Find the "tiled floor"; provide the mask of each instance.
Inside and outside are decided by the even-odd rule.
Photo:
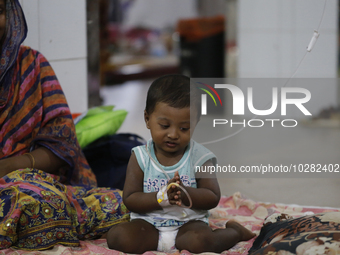
[[[217,156],[219,165],[258,165],[262,164],[271,165],[294,165],[314,163],[326,164],[333,163],[340,163],[340,129],[324,128],[311,128],[299,126],[288,133],[284,130],[267,128],[254,130],[247,128],[237,135],[210,148]],[[288,176],[275,174],[270,176],[245,174],[239,177],[232,177],[227,174],[219,174],[218,178],[223,195],[230,195],[237,191],[256,201],[272,202],[316,206],[340,207],[339,199],[340,183],[340,169],[338,174],[328,175],[323,178],[318,174],[314,173]],[[146,139],[150,138],[149,130],[145,126],[143,115],[147,90],[152,81],[132,81],[121,85],[108,86],[101,88],[101,94],[105,105],[115,105],[117,109],[126,109],[129,113],[119,132],[131,132],[139,135]],[[197,140],[202,137],[199,129],[195,135]]]

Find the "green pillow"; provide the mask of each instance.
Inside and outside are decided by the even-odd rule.
[[[116,106],[113,105],[110,105],[106,106],[102,106],[94,107],[90,109],[86,112],[85,117],[87,117],[95,115],[101,113],[108,112],[112,112],[114,107]]]
[[[107,135],[111,135],[115,134],[122,124],[127,114],[127,110],[117,110],[113,111],[114,106],[103,106],[90,109],[82,119],[75,125],[76,129],[76,134],[81,148],[85,147],[89,144],[102,137]]]

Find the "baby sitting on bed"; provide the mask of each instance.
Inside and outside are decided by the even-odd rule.
[[[226,228],[213,230],[208,226],[208,210],[217,206],[220,198],[220,189],[216,178],[199,178],[195,175],[194,166],[212,166],[216,159],[214,154],[190,138],[199,119],[199,100],[191,105],[196,105],[192,111],[197,117],[190,120],[190,93],[199,93],[190,86],[190,79],[182,75],[166,75],[155,80],[151,85],[148,92],[144,116],[147,128],[150,129],[152,138],[146,145],[135,147],[129,161],[123,195],[123,200],[126,206],[131,212],[131,221],[114,226],[108,233],[107,238],[109,248],[128,253],[143,253],[150,250],[169,252],[174,249],[187,250],[193,253],[212,252],[220,253],[232,247],[238,242],[248,240],[254,237],[253,233],[235,221],[226,222]]]

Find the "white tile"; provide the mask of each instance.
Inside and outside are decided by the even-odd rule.
[[[296,9],[295,11],[296,0],[277,0],[278,2],[278,8],[277,12],[278,18],[278,30],[280,31],[287,32],[292,31],[293,28],[294,30],[295,24],[295,17]]]
[[[278,76],[276,77],[284,78],[288,78],[293,74],[295,65],[295,57],[296,53],[295,44],[295,35],[289,32],[282,31],[282,32],[278,34],[279,47],[278,52]]]
[[[338,1],[334,0],[328,0],[327,3],[322,23],[320,27],[320,32],[322,33],[323,30],[328,30],[337,31],[338,25]]]
[[[255,1],[243,0],[238,1],[238,24],[242,29],[247,30],[272,31],[277,29],[278,25],[278,17],[277,13],[278,9],[278,1],[268,0],[259,0]]]
[[[87,76],[86,72],[87,68],[87,62],[86,58],[82,59],[62,61],[50,61],[51,66],[52,66],[61,85],[65,94],[70,108],[72,113],[81,113],[87,110],[88,106],[87,80]]]
[[[303,30],[307,32],[310,30],[312,31],[317,28],[319,22],[322,14],[322,10],[324,1],[312,0],[299,0],[301,1],[296,1],[296,28],[299,30]]]
[[[317,29],[320,23],[322,16],[325,1],[313,0],[300,0],[296,2],[296,8],[297,12],[296,21],[296,28],[300,31],[304,31],[308,32],[309,29],[312,33],[314,29]],[[326,9],[324,14],[322,26],[323,29],[334,29],[337,23],[336,17],[336,13],[338,10],[337,1],[333,0],[329,0],[331,1],[327,1]]]
[[[238,77],[243,78],[247,77],[256,78],[260,78],[277,77],[278,71],[278,42],[278,38],[276,33],[248,33],[241,30],[239,33],[238,42],[239,48],[238,71]]]
[[[337,35],[333,33],[323,33],[318,39],[312,51],[308,53],[305,58],[301,64],[297,73],[296,72],[296,77],[309,78],[315,77],[316,78],[337,78],[337,47],[338,49]],[[307,46],[311,37],[311,34],[302,33],[298,33],[296,37],[296,50],[297,48],[296,57],[296,66],[300,62],[302,58],[306,53],[306,44]]]
[[[314,29],[318,29],[322,15],[325,1],[315,0],[275,0],[275,1],[263,0],[255,1],[243,0],[238,1],[238,34],[239,58],[238,71],[239,77],[290,77],[296,69],[302,58],[306,53],[306,49],[312,37]],[[320,36],[312,52],[308,54],[298,70],[296,77],[336,77],[337,73],[337,39],[338,1],[334,0],[328,0],[326,6],[322,24],[319,30]]]
[[[39,19],[39,4],[38,0],[22,0],[22,6],[25,16],[28,28],[28,32],[27,37],[23,43],[25,45],[27,45],[39,51],[40,51],[40,44],[39,37],[40,39],[39,26],[40,26]]]
[[[39,3],[40,27],[40,32],[41,50],[46,56],[50,60],[70,59],[86,57],[87,53],[86,46],[86,4],[85,0],[71,0],[73,1],[65,0],[41,0]]]

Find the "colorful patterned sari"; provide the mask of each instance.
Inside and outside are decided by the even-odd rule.
[[[22,249],[33,250],[47,249],[57,244],[77,246],[81,239],[99,237],[117,223],[130,220],[126,207],[122,204],[121,191],[102,188],[96,188],[96,180],[78,144],[70,111],[59,83],[51,67],[42,54],[28,47],[20,46],[27,34],[26,22],[18,0],[6,0],[6,36],[3,40],[0,63],[0,164],[2,159],[21,155],[42,146],[47,148],[60,158],[67,162],[67,166],[60,170],[58,176],[48,174],[38,169],[19,169],[0,179],[0,249],[7,248],[11,246]]]

